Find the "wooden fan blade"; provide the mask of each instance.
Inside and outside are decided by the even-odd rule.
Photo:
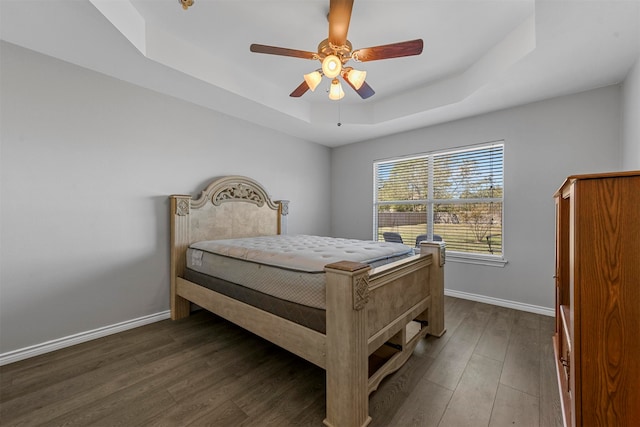
[[[354,50],[351,55],[352,59],[362,62],[385,59],[409,56],[418,55],[422,53],[423,47],[423,40],[421,39],[414,40],[378,46]]]
[[[353,5],[353,0],[330,0],[330,7],[328,19],[329,21],[329,36],[328,38],[329,42],[337,46],[342,46],[346,44],[348,31]]]
[[[345,76],[344,79],[359,95],[362,99],[366,99],[374,95],[376,93],[375,92],[365,81],[359,89],[356,89],[352,83]]]
[[[267,54],[284,56],[301,58],[306,59],[317,59],[317,53],[285,48],[264,45],[256,44],[250,44],[250,50],[251,52]]]
[[[292,97],[300,97],[309,90],[309,87],[305,80],[289,95]]]

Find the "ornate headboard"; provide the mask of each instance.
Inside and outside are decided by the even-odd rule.
[[[286,201],[272,201],[264,187],[256,181],[250,178],[241,176],[227,176],[213,181],[203,190],[197,199],[193,199],[190,195],[174,195],[170,196],[172,208],[171,213],[171,222],[177,224],[188,223],[189,238],[188,244],[198,241],[265,235],[281,234],[282,222],[281,218],[283,209],[286,205]]]
[[[176,276],[182,276],[185,265],[186,250],[190,244],[198,241],[281,234],[283,227],[282,216],[288,213],[288,201],[272,201],[265,188],[255,180],[242,176],[228,176],[213,180],[202,192],[198,198],[194,200],[191,195],[170,195],[170,216],[171,276],[172,286]]]

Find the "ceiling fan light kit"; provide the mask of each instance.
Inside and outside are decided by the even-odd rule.
[[[334,78],[332,81],[329,92],[329,99],[334,100],[339,100],[343,98],[345,94],[342,88],[341,84],[337,78]]]
[[[311,91],[315,91],[316,87],[318,86],[322,79],[322,74],[318,71],[314,71],[312,72],[304,75],[304,79],[308,86]]]
[[[332,54],[325,57],[322,61],[322,70],[325,76],[331,79],[333,79],[339,75],[342,69],[342,62],[337,56]]]
[[[365,71],[360,71],[349,67],[345,69],[345,73],[343,74],[343,78],[349,82],[354,88],[354,89],[359,90],[363,85],[365,81],[367,72]]]
[[[364,100],[376,93],[365,81],[367,71],[360,71],[344,65],[350,60],[362,62],[418,55],[422,54],[423,46],[422,39],[408,41],[354,50],[351,43],[347,38],[347,34],[354,0],[330,0],[330,8],[328,16],[329,24],[329,37],[318,44],[317,52],[311,52],[279,47],[256,44],[251,44],[250,48],[251,52],[316,60],[321,61],[322,73],[315,71],[304,75],[304,80],[289,96],[294,97],[300,97],[310,89],[314,91],[322,79],[322,74],[332,80],[328,97],[332,100],[338,100],[345,96],[337,76],[341,76],[358,94]]]

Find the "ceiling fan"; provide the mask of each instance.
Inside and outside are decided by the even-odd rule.
[[[303,76],[304,80],[289,96],[294,97],[300,97],[310,89],[314,91],[321,81],[323,75],[332,80],[329,92],[329,98],[333,100],[340,100],[344,95],[338,76],[340,76],[364,99],[371,97],[375,92],[365,81],[367,71],[360,71],[346,65],[349,60],[363,62],[417,55],[421,54],[423,49],[423,40],[419,39],[353,50],[351,42],[346,39],[354,0],[330,0],[330,5],[328,17],[329,25],[329,31],[328,38],[319,43],[317,52],[313,52],[256,44],[251,44],[250,51],[257,53],[286,56],[320,61],[323,67]]]

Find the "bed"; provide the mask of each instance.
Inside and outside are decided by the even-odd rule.
[[[195,200],[191,195],[170,195],[170,239],[171,317],[175,320],[189,316],[193,304],[212,312],[278,345],[326,370],[326,414],[324,425],[338,427],[366,426],[371,420],[368,411],[368,395],[376,389],[384,377],[396,371],[407,361],[419,341],[427,335],[441,336],[444,332],[444,271],[445,251],[443,242],[422,242],[416,253],[405,255],[376,267],[357,261],[331,258],[321,274],[324,288],[323,307],[317,309],[323,325],[319,327],[295,320],[279,311],[266,309],[248,299],[238,299],[224,289],[238,287],[228,278],[202,278],[211,275],[192,270],[198,261],[203,242],[250,238],[280,239],[286,226],[287,201],[272,201],[263,185],[250,178],[241,176],[226,176],[212,181]],[[223,287],[206,286],[205,280],[216,282]]]

